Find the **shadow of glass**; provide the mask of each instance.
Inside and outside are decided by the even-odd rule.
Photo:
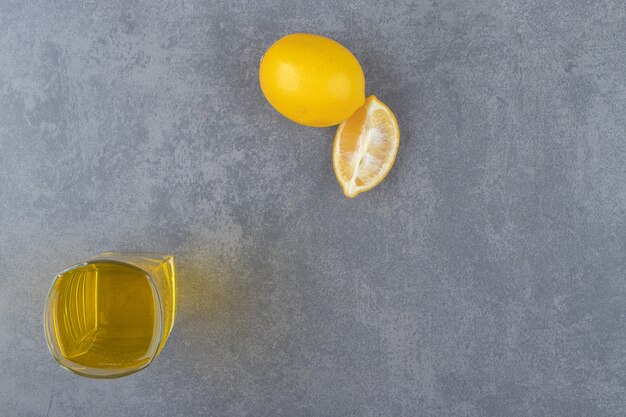
[[[253,345],[256,333],[263,330],[258,318],[263,315],[260,310],[264,309],[257,291],[252,287],[244,266],[231,261],[225,261],[217,258],[194,256],[178,256],[177,261],[177,314],[172,336],[173,359],[177,362],[181,361],[200,372],[209,371],[213,367],[232,363],[233,357]]]

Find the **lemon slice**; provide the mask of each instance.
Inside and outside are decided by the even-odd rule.
[[[395,161],[400,140],[400,133],[398,124],[394,115],[388,107],[374,96],[369,96],[363,105],[359,108],[346,120],[339,125],[335,137],[333,149],[333,166],[336,177],[346,197],[353,198],[363,192],[371,189],[382,181],[389,172]]]

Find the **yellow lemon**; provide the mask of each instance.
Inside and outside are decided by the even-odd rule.
[[[389,172],[395,161],[400,141],[400,132],[397,121],[392,111],[383,103],[374,96],[370,96],[360,108],[349,118],[339,125],[335,137],[333,151],[333,165],[336,177],[346,197],[353,198],[365,191],[369,190],[381,182]]]
[[[361,66],[352,53],[338,42],[319,35],[299,33],[285,36],[272,45],[261,60],[259,72],[261,89],[269,102],[279,113],[293,121],[307,126],[324,127],[339,124],[350,116],[358,108],[363,105],[365,98],[365,81]]]

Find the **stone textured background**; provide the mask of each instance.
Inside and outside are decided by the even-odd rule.
[[[48,1],[0,0],[0,416],[438,416],[626,416],[626,7],[623,1],[374,1],[362,2],[320,1]],[[180,292],[178,321],[163,354],[147,370],[117,381],[80,379],[58,367],[45,347],[42,322],[44,301],[54,273],[75,262],[105,250],[169,251],[177,256]],[[299,31],[320,33],[336,39],[353,51],[365,69],[368,94],[376,94],[395,111],[403,134],[398,159],[386,182],[352,202],[343,197],[331,170],[332,129],[304,128],[281,117],[265,102],[258,85],[257,66],[264,50],[281,35]]]

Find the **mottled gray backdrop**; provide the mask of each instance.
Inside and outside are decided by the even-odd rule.
[[[621,0],[599,1],[410,1],[224,1],[48,1],[0,0],[0,416],[251,416],[408,417],[625,416],[626,412],[626,4]],[[129,377],[108,382],[73,376],[55,364],[45,344],[41,312],[54,273],[76,261],[106,250],[169,251],[177,256],[179,276],[179,317],[166,348],[151,368]],[[375,94],[395,110],[403,135],[397,162],[384,183],[353,201],[343,198],[330,166],[333,129],[304,128],[281,117],[265,102],[258,85],[258,64],[264,50],[281,35],[297,31],[320,33],[336,39],[353,51],[365,70],[368,94]]]

